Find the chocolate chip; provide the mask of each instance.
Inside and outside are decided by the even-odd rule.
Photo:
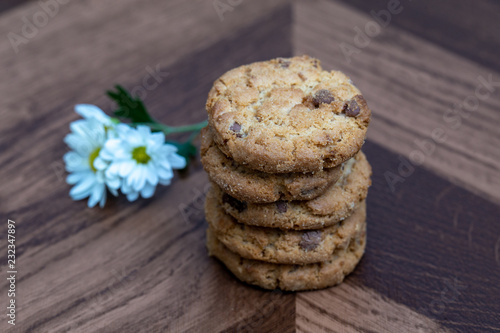
[[[345,112],[346,115],[350,117],[356,117],[360,112],[360,108],[356,100],[352,100],[350,101],[344,105],[343,112]]]
[[[287,202],[283,201],[278,201],[277,200],[276,205],[278,212],[283,213],[287,212]]]
[[[241,129],[242,128],[240,124],[236,122],[234,122],[230,127],[229,129],[233,132],[237,134],[235,135],[239,138],[243,137],[243,135],[244,134],[240,133]]]
[[[321,240],[321,234],[322,232],[318,230],[312,230],[314,231],[310,231],[303,233],[299,245],[303,250],[308,251],[314,250],[319,244]]]
[[[242,211],[246,210],[247,206],[246,202],[244,202],[240,201],[226,193],[224,193],[222,199],[223,203],[225,203],[229,204],[232,208],[236,209],[237,211],[241,213]]]
[[[278,61],[280,65],[280,67],[284,68],[288,68],[289,67],[291,62],[289,62],[291,61],[283,58],[278,58]]]
[[[335,99],[329,90],[324,89],[320,89],[322,90],[317,91],[315,95],[314,94],[313,102],[315,106],[315,107],[319,107],[321,103],[322,104],[329,104],[336,100]]]
[[[230,126],[230,130],[234,132],[239,132],[241,129],[241,125],[239,123],[235,122]]]
[[[302,195],[300,196],[306,196],[311,194],[317,190],[319,188],[315,187],[310,189],[305,190],[301,190],[300,194]]]

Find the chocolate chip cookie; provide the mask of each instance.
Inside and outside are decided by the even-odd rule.
[[[257,226],[285,229],[318,229],[332,225],[348,217],[367,196],[368,189],[371,184],[371,168],[364,154],[360,151],[354,158],[346,162],[344,174],[338,182],[330,187],[321,195],[311,201],[278,201],[274,203],[262,204],[255,204],[238,200],[223,191],[214,183],[206,196],[214,196],[227,213],[232,216],[241,223]]]
[[[366,232],[366,205],[364,200],[354,212],[354,213],[343,221],[326,228],[314,230],[292,230],[284,231],[279,229],[250,226],[239,223],[219,206],[214,197],[208,197],[205,206],[206,219],[215,235],[228,249],[244,258],[283,264],[306,264],[324,261],[328,260],[336,250],[345,248],[353,238],[359,238],[361,234]]]
[[[277,264],[261,261],[243,258],[237,254],[231,251],[222,243],[217,239],[210,228],[207,231],[207,246],[209,254],[217,258],[240,280],[250,284],[259,286],[265,289],[277,289],[293,291],[319,289],[329,287],[341,283],[348,274],[352,272],[363,255],[366,243],[366,233],[362,234],[359,238],[351,240],[350,244],[346,247],[335,251],[328,259],[322,262],[303,265]]]
[[[216,80],[209,94],[206,106],[209,124],[213,128],[214,138],[222,152],[239,164],[247,165],[251,168],[269,173],[312,172],[337,166],[354,156],[362,146],[370,120],[371,112],[359,90],[355,87],[347,76],[338,71],[323,71],[318,60],[307,56],[286,59],[280,58],[239,67],[229,71]]]
[[[266,203],[275,202],[279,200],[308,200],[313,199],[322,194],[329,186],[333,184],[341,177],[343,170],[343,164],[334,168],[325,169],[312,173],[292,173],[272,174],[254,170],[236,163],[221,152],[215,143],[210,129],[207,127],[202,130],[201,135],[201,160],[205,170],[209,175],[210,179],[231,196],[241,201],[246,201],[254,203]]]

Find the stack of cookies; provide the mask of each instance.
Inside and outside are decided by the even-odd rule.
[[[370,185],[371,167],[360,149],[364,142],[371,112],[360,92],[346,75],[337,71],[323,71],[318,60],[305,56],[286,59],[280,58],[239,67],[226,73],[216,80],[208,96],[207,107],[209,126],[202,131],[201,155],[203,164],[213,184],[206,197],[205,212],[208,224],[207,245],[210,254],[218,258],[239,280],[268,289],[301,290],[325,288],[342,282],[345,276],[353,271],[364,252],[366,241],[366,208],[365,199]]]

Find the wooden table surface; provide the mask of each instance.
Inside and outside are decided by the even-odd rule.
[[[294,332],[500,332],[500,57],[500,3],[492,1],[402,1],[398,8],[385,1],[276,1],[182,0],[45,1],[5,1],[0,7],[0,55],[1,211],[0,240],[2,251],[0,289],[0,332]],[[204,101],[213,80],[230,68],[254,61],[302,54],[318,57],[325,68],[346,71],[363,92],[374,113],[364,150],[373,166],[373,181],[368,200],[368,247],[362,262],[342,285],[322,291],[295,293],[271,292],[241,284],[216,260],[208,257],[205,247],[203,203],[207,179],[198,159],[169,186],[159,188],[153,199],[128,203],[124,197],[109,200],[105,208],[87,209],[85,201],[71,201],[61,158],[67,149],[62,140],[77,117],[72,108],[76,103],[93,103],[111,113],[113,105],[103,93],[117,83],[143,94],[146,105],[155,117],[174,126],[204,120]],[[16,326],[7,324],[7,218],[17,222]],[[146,90],[143,82],[152,68],[163,73],[156,88]],[[381,14],[388,24],[378,30],[370,11]],[[379,11],[392,9],[390,20]]]

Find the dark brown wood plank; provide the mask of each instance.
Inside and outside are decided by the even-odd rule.
[[[24,3],[28,1],[34,1],[32,0],[5,0],[1,2],[0,3],[0,13],[11,9]]]
[[[10,79],[0,82],[0,115],[4,121],[0,123],[0,130],[10,137],[12,128],[21,124],[34,123],[47,116],[61,119],[61,114],[47,110],[70,109],[73,104],[86,100],[96,100],[102,97],[102,92],[117,82],[129,82],[131,77],[136,77],[139,87],[143,84],[141,80],[148,75],[147,68],[167,67],[194,51],[198,51],[234,34],[238,29],[251,24],[259,17],[266,15],[287,1],[281,0],[270,3],[262,0],[249,3],[244,2],[230,12],[226,12],[222,22],[212,3],[195,0],[185,1],[176,0],[150,2],[147,6],[136,0],[126,0],[119,6],[109,3],[88,1],[70,2],[61,7],[58,13],[25,44],[19,45],[19,52],[15,53],[8,38],[0,39],[0,67],[4,69],[4,75]],[[19,6],[3,14],[0,23],[0,30],[21,33],[24,23],[21,19],[40,10],[38,3],[34,2]]]
[[[467,58],[496,71],[500,72],[500,56],[498,52],[500,45],[500,40],[497,36],[499,15],[500,15],[500,4],[496,1],[489,0],[473,2],[465,0],[419,1],[408,1],[402,0],[400,2],[403,9],[400,13],[390,16],[390,25],[407,31],[463,57]],[[377,13],[383,10],[387,10],[388,0],[367,1],[359,0],[339,0],[347,5],[351,6],[368,15],[373,11]]]
[[[380,294],[374,290],[357,284],[355,278],[349,278],[339,286],[327,290],[316,292],[306,292],[298,294],[296,299],[297,327],[297,332],[343,332],[347,333],[370,332],[403,332],[407,333],[434,332],[448,332],[448,330],[432,319]]]
[[[294,45],[296,54],[309,54],[320,58],[325,68],[342,70],[351,77],[363,93],[373,111],[373,118],[367,137],[404,156],[416,156],[416,161],[445,177],[495,202],[500,202],[500,139],[496,125],[500,119],[500,96],[497,92],[500,87],[494,87],[488,97],[478,101],[477,110],[465,112],[463,116],[455,112],[454,120],[450,121],[447,115],[455,104],[462,104],[466,98],[475,98],[476,88],[480,85],[477,77],[490,78],[495,82],[500,82],[500,73],[467,60],[440,47],[390,25],[382,30],[380,34],[371,38],[367,46],[361,48],[347,60],[340,45],[355,45],[355,27],[364,28],[371,18],[341,4],[329,1],[315,1],[310,3],[298,2],[295,6]],[[443,130],[447,137],[442,143],[431,139],[434,129]],[[435,149],[421,148],[423,142]],[[322,42],[317,42],[319,36]]]
[[[339,327],[347,326],[362,331],[400,331],[419,332],[420,327],[437,328],[426,317],[451,331],[470,332],[500,331],[500,304],[497,297],[500,293],[500,226],[498,222],[500,207],[469,192],[421,168],[417,168],[402,186],[394,193],[386,180],[387,172],[398,173],[400,162],[398,156],[371,142],[367,142],[363,149],[373,168],[372,186],[367,199],[368,240],[366,253],[358,267],[341,288],[300,294],[297,300],[297,324],[307,328],[310,322],[321,327],[330,322]],[[371,296],[364,288],[377,291],[378,297]],[[353,311],[339,310],[345,302]],[[319,310],[311,309],[317,301]],[[362,297],[349,298],[350,293]],[[399,305],[392,304],[383,299],[388,299]],[[336,304],[328,309],[327,304]],[[408,316],[414,317],[408,322]]]

